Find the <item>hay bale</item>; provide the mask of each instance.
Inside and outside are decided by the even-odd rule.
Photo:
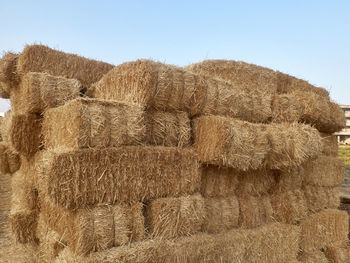
[[[11,98],[10,97],[10,93],[7,91],[6,87],[7,88],[6,84],[5,84],[2,82],[0,82],[0,98],[7,99]]]
[[[2,139],[7,145],[9,147],[12,145],[9,145],[10,141],[10,136],[9,132],[11,125],[13,113],[12,114],[11,108],[10,110],[6,112],[5,116],[1,119],[0,132]]]
[[[323,155],[337,157],[338,155],[338,144],[336,136],[332,135],[333,134],[321,133],[322,141],[322,153]]]
[[[289,224],[296,224],[300,222],[304,218],[308,215],[308,210],[307,205],[304,194],[301,190],[292,190],[286,191],[276,192],[272,194],[270,198],[273,211],[273,218],[278,222]]]
[[[249,195],[243,196],[238,196],[239,206],[240,209],[239,214],[239,226],[245,229],[258,227],[273,221],[272,220],[273,211],[270,200],[268,196],[257,197]]]
[[[157,238],[168,239],[177,237],[194,235],[201,230],[205,217],[205,210],[204,201],[201,195],[195,193],[194,195],[175,198],[162,198],[151,201],[147,209],[146,221],[152,238]]]
[[[21,162],[20,159],[19,155],[11,150],[4,142],[0,142],[0,172],[1,174],[5,174],[9,173],[12,174],[17,171],[20,167]]]
[[[94,207],[93,209],[80,209],[72,211],[62,208],[54,204],[49,199],[44,199],[40,201],[41,203],[41,211],[44,222],[59,235],[60,240],[64,243],[76,254],[81,255],[85,255],[93,251],[101,251],[116,246],[124,245],[130,242],[138,241],[144,238],[144,221],[142,213],[143,204],[137,203],[131,206],[121,205],[112,206],[106,205]]]
[[[19,78],[16,73],[16,69],[18,58],[18,54],[13,54],[15,53],[8,52],[1,58],[0,63],[0,82],[2,82],[2,89],[8,94],[10,94],[13,89],[17,88],[19,82]]]
[[[287,93],[293,93],[294,91],[303,92],[312,92],[327,99],[329,99],[329,92],[325,89],[313,86],[306,81],[301,79],[298,79],[292,76],[277,71],[276,76],[277,74],[277,89],[278,93],[282,94]]]
[[[6,114],[2,127],[2,133],[4,140],[10,148],[16,152],[29,158],[33,156],[40,149],[41,145],[41,127],[42,119],[40,115],[32,114],[15,114],[12,112]]]
[[[11,92],[11,106],[15,113],[42,113],[47,109],[57,107],[62,105],[68,101],[80,96],[81,85],[79,81],[74,79],[68,79],[61,77],[52,76],[46,73],[29,72],[22,77],[19,87]]]
[[[337,187],[324,187],[305,185],[303,188],[304,196],[305,196],[308,208],[312,213],[318,212],[324,209],[332,208],[335,209],[339,208],[340,204],[340,200],[339,191]]]
[[[324,156],[320,155],[317,159],[309,161],[304,166],[305,174],[304,182],[309,185],[320,186],[332,187],[339,186],[343,182],[345,174],[345,169],[343,160],[336,157]]]
[[[321,151],[321,139],[317,130],[307,125],[292,123],[293,124],[286,123],[270,125],[254,124],[234,119],[215,116],[202,116],[194,120],[194,145],[201,161],[205,163],[231,167],[241,170],[256,169],[266,166],[270,169],[281,169],[297,167],[310,158],[316,157]]]
[[[330,246],[326,246],[324,250],[325,255],[330,263],[348,263],[350,260],[350,248],[347,246],[343,244],[334,244]]]
[[[94,97],[103,99],[124,101],[131,103],[136,103],[154,109],[164,111],[186,111],[191,117],[200,114],[211,114],[235,117],[254,122],[262,122],[267,121],[271,116],[271,96],[265,92],[257,90],[253,95],[235,86],[224,81],[212,78],[203,78],[202,76],[189,72],[177,67],[147,60],[138,60],[134,62],[124,63],[116,67],[103,77],[93,88]]]
[[[45,114],[43,122],[43,132],[44,142],[47,149],[57,149],[72,150],[82,148],[96,147],[101,148],[111,146],[132,145],[140,143],[145,133],[145,128],[142,108],[134,105],[117,102],[107,101],[92,99],[78,98],[67,103],[63,106],[48,110]]]
[[[305,252],[300,255],[299,259],[301,263],[329,263],[329,262],[325,255],[322,251],[318,250],[311,252]]]
[[[301,239],[300,246],[302,250],[306,252],[310,252],[324,248],[330,246],[334,243],[339,242],[344,244],[348,241],[349,219],[348,214],[344,211],[328,209],[316,214],[310,216],[301,221],[300,225],[301,229]]]
[[[91,84],[101,79],[103,75],[113,68],[113,65],[98,61],[89,59],[72,54],[61,52],[42,45],[27,45],[18,58],[17,69],[18,74],[22,76],[26,73],[31,72],[45,72],[54,76],[59,76],[71,79],[76,79],[80,81],[84,89],[89,88]]]
[[[237,197],[234,195],[228,197],[210,198],[205,198],[205,213],[206,217],[201,231],[208,233],[217,233],[222,232],[238,227],[239,219],[239,205]]]
[[[250,123],[234,119],[216,116],[202,116],[194,120],[194,145],[200,160],[205,163],[235,168],[241,170],[256,169],[263,166],[266,155],[269,150],[268,140],[265,131],[264,126]]]
[[[250,170],[245,172],[241,172],[239,178],[239,183],[236,192],[238,196],[250,195],[258,197],[265,195],[270,193],[276,183],[276,176],[275,178],[276,171],[263,169],[257,170]]]
[[[173,240],[164,240],[158,239],[132,243],[128,246],[114,248],[98,253],[93,253],[86,257],[81,257],[75,256],[67,250],[63,250],[57,262],[94,263],[145,263],[158,262],[162,263],[201,262],[221,262],[225,263],[234,262],[267,262],[271,263],[290,262],[296,261],[298,252],[299,232],[299,227],[280,224],[273,224],[252,230],[233,230],[218,234],[211,235],[207,234],[199,234],[189,237],[185,237]]]
[[[344,112],[342,108],[337,104],[333,102],[330,102],[329,106],[330,110],[330,125],[323,130],[326,130],[330,132],[328,133],[332,133],[334,131],[339,131],[344,128],[346,127],[346,122]]]
[[[284,192],[292,190],[298,190],[303,186],[304,178],[304,170],[302,167],[298,167],[289,170],[285,170],[275,171],[275,174],[276,182],[271,192]]]
[[[272,117],[271,121],[276,123],[289,122],[298,122],[301,118],[303,111],[303,106],[293,95],[289,94],[281,94],[283,95],[278,95],[274,96],[274,98],[272,102]]]
[[[219,78],[229,82],[233,85],[247,91],[251,93],[262,90],[270,94],[275,94],[277,90],[277,81],[275,72],[273,70],[252,64],[245,63],[245,62],[229,60],[205,60],[205,61],[187,66],[186,65],[185,69],[204,76],[209,76],[215,78]]]
[[[16,240],[20,243],[24,244],[27,243],[32,243],[36,244],[38,242],[36,234],[37,221],[38,211],[37,194],[36,190],[34,186],[34,166],[28,163],[26,164],[23,159],[21,169],[14,174],[12,178],[12,188],[11,207],[10,216],[11,228]]]
[[[152,199],[170,196],[178,196],[186,194],[191,194],[199,190],[200,184],[200,176],[197,158],[193,150],[189,148],[183,149],[172,147],[146,147],[124,146],[124,147],[101,149],[85,149],[63,153],[47,152],[44,158],[42,170],[39,176],[40,180],[39,186],[44,194],[48,194],[58,205],[72,209],[81,208],[98,204],[131,203],[137,201],[146,201]]]
[[[293,123],[280,123],[282,124],[268,125],[266,129],[271,151],[267,155],[266,162],[269,169],[288,169],[298,167],[303,163],[310,159],[318,156],[322,149],[321,139],[317,130],[308,125]]]
[[[143,142],[146,144],[152,145],[167,146],[186,147],[190,146],[192,142],[191,137],[191,122],[189,118],[187,113],[183,112],[177,112],[173,113],[157,111],[150,111],[145,113],[146,135]]]
[[[239,181],[239,171],[231,168],[222,168],[210,165],[208,166],[203,166],[201,170],[201,189],[200,191],[203,197],[228,197],[234,195],[236,189],[237,189]]]

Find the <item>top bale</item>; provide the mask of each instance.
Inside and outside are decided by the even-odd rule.
[[[0,82],[2,82],[2,88],[5,92],[9,94],[11,89],[16,88],[19,82],[19,79],[16,73],[16,67],[18,59],[18,55],[10,52],[4,55],[0,61]]]
[[[213,78],[204,77],[177,67],[147,60],[136,60],[138,61],[124,63],[116,67],[107,74],[97,83],[93,87],[93,96],[100,99],[115,100],[139,104],[148,108],[165,111],[186,111],[191,117],[200,114],[210,114],[233,117],[253,122],[267,122],[271,117],[271,96],[267,93],[263,91],[257,91],[253,94],[243,90],[227,82]]]
[[[18,57],[17,70],[20,75],[30,72],[45,72],[55,76],[59,76],[79,80],[82,84],[83,88],[87,89],[91,84],[99,80],[106,73],[113,68],[113,65],[98,61],[85,58],[77,55],[61,52],[42,45],[30,45],[25,48],[20,56]]]
[[[252,92],[264,90],[266,92],[272,94],[276,93],[277,89],[277,79],[274,71],[270,69],[247,63],[239,61],[225,60],[205,60],[205,61],[187,66],[185,69],[196,73],[200,75],[206,75],[217,78],[220,78],[231,83],[235,86],[241,89]]]

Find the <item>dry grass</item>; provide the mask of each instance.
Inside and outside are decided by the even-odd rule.
[[[296,224],[300,222],[300,220],[306,217],[308,213],[306,200],[304,195],[302,191],[296,189],[296,190],[276,192],[271,195],[271,203],[273,211],[273,218],[278,222],[289,224]]]
[[[294,190],[298,190],[302,187],[304,180],[304,170],[301,166],[290,170],[287,170],[275,171],[275,175],[276,181],[275,185],[273,187],[272,192],[284,192]]]
[[[326,156],[321,155],[316,159],[306,163],[304,166],[304,182],[309,185],[320,186],[332,187],[339,186],[343,182],[345,174],[345,169],[344,164],[342,160],[336,157],[332,157]]]
[[[257,229],[244,231],[240,230],[232,230],[224,233],[212,235],[203,234],[172,240],[162,240],[156,239],[132,244],[129,246],[115,248],[99,253],[94,253],[87,257],[76,257],[66,249],[55,262],[96,263],[148,263],[155,262],[159,263],[206,262],[220,262],[224,263],[235,262],[267,262],[271,263],[290,262],[296,261],[298,252],[299,234],[299,227],[280,224],[271,224]]]
[[[1,174],[5,174],[9,173],[12,174],[17,171],[20,167],[20,163],[21,164],[19,155],[11,150],[4,142],[0,142],[0,172]]]
[[[322,141],[322,153],[323,155],[337,157],[338,155],[338,144],[336,136],[335,136],[331,134],[321,133]]]
[[[251,195],[256,197],[260,197],[269,193],[270,193],[276,183],[276,175],[275,177],[276,172],[272,170],[261,169],[259,170],[251,170],[244,172],[240,172],[239,183],[236,192],[237,196]]]
[[[0,98],[9,99],[10,97],[10,93],[5,89],[7,88],[6,84],[5,84],[2,82],[0,82]]]
[[[325,255],[322,251],[318,250],[311,252],[306,252],[302,253],[299,259],[301,263],[329,263],[329,262]]]
[[[349,262],[350,258],[350,247],[346,245],[339,243],[341,244],[333,244],[332,246],[328,246],[325,248],[325,252],[324,252],[328,260],[328,262],[333,263],[345,263]]]
[[[214,198],[205,198],[205,221],[202,228],[203,232],[210,233],[218,233],[227,231],[233,228],[237,228],[239,223],[239,205],[237,197],[235,195],[231,195],[233,196]]]
[[[236,189],[237,189],[239,181],[239,175],[240,175],[239,171],[231,168],[221,168],[214,166],[211,165],[207,166],[203,166],[201,172],[201,194],[205,197],[228,197],[234,195]]]
[[[147,208],[147,215],[146,220],[151,238],[158,238],[167,239],[184,236],[189,236],[195,234],[200,231],[205,219],[205,211],[204,200],[200,194],[194,194],[196,195],[186,196],[175,198],[162,198],[151,201]]]
[[[309,159],[317,156],[321,151],[321,139],[317,130],[307,125],[294,123],[290,124],[286,123],[270,125],[254,124],[234,119],[215,116],[202,116],[194,120],[194,145],[201,161],[205,163],[230,167],[245,171],[246,170],[267,167],[271,169],[280,169],[297,167]]]
[[[19,113],[42,113],[47,109],[56,107],[62,105],[68,101],[80,96],[81,85],[79,81],[74,79],[68,79],[61,77],[52,76],[46,73],[41,73],[29,72],[22,77],[19,87],[11,92],[11,105],[14,112]]]
[[[281,95],[276,95],[273,100],[272,105],[272,119],[271,121],[276,123],[289,122],[289,123],[293,122],[297,122],[301,120],[301,118],[303,111],[303,106],[293,95],[289,94],[283,94]]]
[[[170,196],[176,196],[194,193],[200,189],[200,174],[196,155],[192,149],[183,149],[172,147],[140,147],[126,146],[122,147],[96,150],[90,149],[60,153],[48,152],[44,160],[43,171],[40,175],[41,182],[39,185],[44,194],[48,194],[58,205],[72,209],[90,206],[100,203],[110,204],[135,202]]]
[[[271,116],[271,96],[263,91],[257,91],[251,94],[231,84],[224,81],[212,78],[204,78],[201,76],[174,66],[168,65],[147,60],[137,60],[139,61],[125,63],[116,67],[107,74],[97,83],[93,89],[94,97],[104,99],[108,99],[119,100],[131,103],[136,103],[147,107],[163,111],[186,111],[191,117],[200,114],[211,114],[235,117],[254,122],[266,122]]]
[[[2,89],[8,94],[10,94],[13,90],[17,88],[19,82],[19,78],[16,73],[16,69],[18,58],[18,54],[10,53],[11,52],[7,53],[1,58],[0,63],[0,81],[2,84]]]
[[[271,69],[265,68],[252,64],[244,63],[246,62],[227,60],[205,60],[205,61],[187,66],[185,69],[204,76],[209,76],[215,78],[219,78],[229,82],[234,86],[247,91],[251,93],[258,92],[262,90],[270,94],[275,94],[277,91],[277,80],[275,72]]]
[[[84,89],[89,88],[91,84],[101,79],[103,75],[113,68],[113,65],[89,59],[72,54],[70,54],[55,50],[43,45],[30,45],[25,47],[25,48],[18,58],[17,67],[17,71],[20,76],[22,76],[26,73],[31,72],[45,72],[54,76],[59,76],[71,79],[76,79],[80,81]]]
[[[318,212],[324,209],[331,208],[336,209],[340,206],[340,202],[339,189],[336,187],[324,187],[305,185],[302,190],[303,190],[306,200],[308,208],[312,213]]]
[[[90,99],[78,98],[60,107],[48,110],[45,114],[43,125],[43,134],[45,147],[49,149],[66,150],[75,150],[81,148],[88,148],[93,147],[102,148],[111,146],[132,145],[139,144],[145,135],[145,127],[142,108],[134,105],[117,102]]]
[[[93,251],[101,251],[116,246],[125,245],[131,242],[142,240],[145,234],[144,222],[144,218],[142,214],[143,206],[140,202],[130,206],[124,205],[118,205],[114,206],[104,205],[98,206],[91,209],[80,209],[72,211],[61,208],[54,204],[49,200],[41,199],[41,210],[43,221],[58,234],[59,240],[66,244],[76,255],[85,255]]]
[[[343,242],[345,245],[348,239],[349,222],[349,218],[347,212],[338,210],[326,210],[319,213],[310,216],[306,218],[300,223],[301,231],[301,239],[300,246],[303,251],[307,252],[311,252],[317,250],[322,249],[335,243]]]

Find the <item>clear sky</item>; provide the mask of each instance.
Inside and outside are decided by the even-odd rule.
[[[261,0],[229,1],[181,1],[154,1],[150,0],[138,1],[15,1],[0,0],[1,31],[0,36],[0,52],[11,51],[20,52],[26,44],[40,43],[65,51],[108,62],[116,65],[126,61],[142,58],[149,58],[181,66],[207,59],[225,59],[240,60],[272,68],[304,79],[315,85],[329,89],[332,99],[341,104],[350,104],[350,0],[324,0],[265,1]],[[6,111],[10,105],[6,100],[0,100],[0,111]]]

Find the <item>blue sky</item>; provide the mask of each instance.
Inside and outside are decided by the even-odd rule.
[[[181,66],[207,59],[226,59],[241,60],[279,70],[307,80],[314,85],[321,86],[329,90],[332,98],[338,103],[350,104],[350,1],[316,1],[312,0],[306,1],[255,1],[251,0],[241,1],[151,1],[14,1],[1,1],[0,15],[2,23],[0,38],[0,52],[11,51],[20,52],[26,44],[41,43],[65,51],[108,62],[116,65],[126,61],[142,58],[149,58]],[[3,99],[0,103],[0,111],[4,111],[10,106]]]

